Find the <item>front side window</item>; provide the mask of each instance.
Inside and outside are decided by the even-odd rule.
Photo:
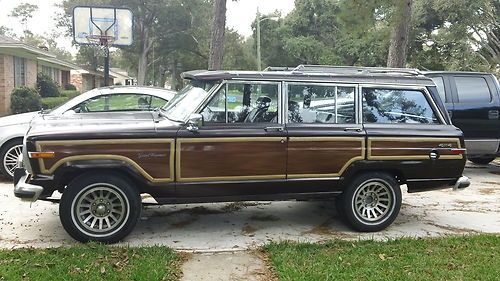
[[[482,77],[455,76],[454,79],[455,80],[458,94],[458,98],[460,103],[482,102],[489,103],[491,100],[491,94],[486,80]]]
[[[105,95],[96,97],[88,100],[84,102],[77,106],[78,112],[101,112],[124,111],[147,111],[152,109],[152,96],[148,95],[134,94],[116,94],[112,95]],[[162,105],[166,104],[164,102]]]
[[[23,58],[18,57],[14,57],[14,86],[16,87],[25,86],[26,84],[26,60]]]
[[[211,99],[201,112],[204,118],[204,122],[207,124],[236,123],[278,123],[278,105],[279,87],[277,83],[265,84],[259,83],[243,82],[241,83],[229,83],[222,87]]]
[[[363,121],[366,123],[407,123],[440,124],[424,93],[419,90],[395,89],[371,88],[363,88]]]
[[[293,84],[288,86],[288,123],[303,123],[310,124],[315,123],[338,124],[350,124],[355,123],[355,87],[349,87],[330,85],[306,84]]]

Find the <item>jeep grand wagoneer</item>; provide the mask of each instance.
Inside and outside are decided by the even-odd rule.
[[[147,193],[154,197],[158,204],[253,200],[326,199],[336,198],[339,212],[348,224],[358,231],[378,231],[390,225],[398,215],[402,198],[400,186],[406,184],[410,193],[448,187],[463,188],[470,184],[462,174],[466,160],[462,132],[452,125],[431,79],[407,69],[349,68],[318,66],[302,66],[292,71],[254,72],[230,71],[195,71],[182,74],[190,83],[166,107],[156,112],[113,115],[100,119],[95,116],[76,120],[66,119],[36,120],[25,137],[22,168],[15,171],[15,195],[26,200],[49,200],[55,190],[62,192],[59,211],[62,224],[70,235],[80,241],[116,242],[125,237],[133,228],[141,212],[141,193]]]

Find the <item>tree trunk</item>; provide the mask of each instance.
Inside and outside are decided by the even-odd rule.
[[[222,69],[224,50],[225,25],[226,23],[226,0],[215,0],[214,5],[213,11],[214,17],[212,29],[212,37],[210,50],[209,65],[209,70],[218,70]]]
[[[138,65],[137,84],[141,86],[145,85],[145,81],[147,73],[148,60],[148,56],[150,48],[151,48],[152,42],[150,42],[149,29],[149,28],[143,25],[142,25],[140,29],[141,33],[141,39],[142,37],[141,44],[140,54],[139,56]]]
[[[393,25],[394,23],[394,28],[392,32],[387,62],[387,67],[393,67],[400,68],[405,67],[406,63],[406,59],[408,46],[410,26],[411,22],[411,16],[412,0],[394,0],[395,6],[395,11]]]

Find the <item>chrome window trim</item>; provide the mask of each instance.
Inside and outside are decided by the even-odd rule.
[[[285,124],[290,124],[288,119],[288,110],[289,92],[288,85],[308,85],[327,86],[336,87],[335,94],[335,110],[336,116],[335,114],[336,122],[334,123],[304,123],[309,125],[316,124],[322,124],[326,126],[332,126],[347,125],[360,124],[360,120],[357,115],[355,111],[355,123],[351,124],[347,123],[343,123],[341,124],[337,123],[337,97],[338,87],[354,88],[354,103],[355,101],[354,109],[356,112],[359,103],[358,100],[358,83],[333,83],[328,81],[322,82],[297,81],[288,82],[290,81],[283,81],[283,87],[285,95],[283,107],[284,107],[284,111],[283,109]],[[297,123],[290,123],[295,124]]]
[[[398,85],[391,84],[393,85],[384,85],[383,88],[395,89],[408,90],[414,90],[421,91],[424,95],[440,123],[438,124],[427,124],[430,125],[446,125],[445,119],[436,104],[430,93],[425,86],[416,86],[404,84]],[[379,88],[382,86],[378,84],[369,84],[363,83],[365,84],[360,84],[360,97],[359,95],[361,107],[360,109],[361,117],[362,122],[362,98],[363,88]],[[390,123],[384,123],[387,124],[392,124]],[[399,123],[402,124],[407,124],[405,123]]]

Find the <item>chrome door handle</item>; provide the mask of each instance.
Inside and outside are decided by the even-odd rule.
[[[343,130],[347,132],[349,131],[362,132],[362,128],[346,128]]]
[[[500,111],[498,110],[489,110],[488,113],[488,118],[492,120],[499,119],[500,115]]]
[[[282,127],[266,127],[264,130],[267,132],[274,131],[279,132],[283,132],[284,130],[284,128]]]

